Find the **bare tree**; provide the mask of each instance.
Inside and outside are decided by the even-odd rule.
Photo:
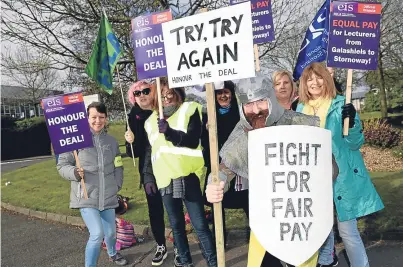
[[[275,30],[275,41],[261,45],[260,50],[260,56],[263,68],[269,73],[280,69],[289,71],[292,73],[296,62],[301,44],[307,29],[316,12],[321,6],[322,2],[318,1],[308,1],[310,0],[300,1],[280,0],[278,1],[273,1],[273,15]]]
[[[382,11],[381,33],[378,60],[378,67],[376,74],[378,83],[381,112],[382,117],[384,118],[388,116],[387,107],[387,95],[388,87],[386,81],[387,78],[394,78],[392,77],[386,77],[389,73],[385,70],[392,69],[397,69],[403,76],[403,15],[401,11],[403,10],[403,2],[400,0],[381,0],[383,6]],[[372,72],[367,72],[367,78],[371,73]]]
[[[128,83],[136,79],[135,62],[133,54],[130,32],[131,28],[131,19],[148,12],[152,12],[170,8],[174,14],[175,19],[195,14],[202,8],[215,9],[229,5],[229,0],[120,0],[116,1],[96,0],[2,0],[2,34],[4,39],[16,44],[37,48],[49,55],[50,67],[56,69],[68,70],[68,82],[72,87],[77,80],[83,85],[92,83],[84,80],[88,78],[82,76],[91,52],[92,46],[97,34],[102,8],[104,8],[122,48],[124,56],[119,60],[118,67],[123,82]],[[293,0],[279,0],[273,2],[273,13],[276,36],[276,40],[272,43],[261,45],[261,61],[281,61],[281,57],[290,56],[294,58],[293,53],[286,53],[285,50],[300,46],[302,39],[300,32],[303,28],[301,23],[311,10],[307,5],[312,4],[312,0],[297,1]]]
[[[2,54],[2,60],[1,64],[2,68],[2,74],[6,76],[10,79],[11,83],[19,85],[26,89],[22,92],[27,96],[28,96],[32,104],[38,104],[42,98],[48,95],[50,90],[55,90],[60,83],[58,79],[58,75],[56,70],[50,68],[50,60],[48,56],[40,52],[38,53],[34,50],[24,47],[19,49],[13,54]]]

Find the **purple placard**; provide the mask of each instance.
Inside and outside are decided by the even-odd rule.
[[[75,150],[93,146],[93,142],[85,107],[82,94],[80,93],[73,93],[46,98],[41,101],[44,112],[46,123],[53,148],[55,154],[59,154]]]
[[[380,31],[381,11],[382,7],[380,3],[345,2],[336,1],[331,4],[331,12],[328,51],[327,65],[331,67],[365,70],[376,70],[378,63],[378,50],[380,38]]]
[[[271,0],[250,0],[251,3],[252,20],[254,44],[266,43],[275,40],[274,27],[272,13],[271,4]],[[249,0],[230,0],[230,4],[233,5],[249,1]]]
[[[161,23],[172,20],[172,15],[170,10],[153,13],[149,15],[137,17],[132,20],[132,40],[136,64],[137,76],[138,80],[167,76],[167,71],[163,38],[162,27]]]

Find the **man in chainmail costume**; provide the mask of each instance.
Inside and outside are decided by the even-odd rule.
[[[239,101],[240,109],[240,120],[224,145],[220,151],[220,155],[222,159],[219,173],[220,185],[211,184],[211,176],[210,174],[206,192],[207,200],[212,203],[221,202],[223,198],[223,194],[227,190],[232,179],[236,178],[236,190],[243,190],[248,189],[248,131],[265,127],[271,127],[279,125],[302,125],[319,126],[319,118],[298,113],[291,110],[285,110],[278,102],[276,98],[275,92],[270,81],[259,73],[255,78],[241,79],[236,89],[236,93]],[[252,232],[249,246],[248,267],[282,267],[280,260],[264,250]],[[308,267],[315,267],[317,262],[318,252],[315,255],[301,266]]]

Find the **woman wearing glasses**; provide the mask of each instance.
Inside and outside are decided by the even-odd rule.
[[[149,172],[153,173],[163,200],[173,232],[175,242],[179,256],[179,261],[175,261],[175,266],[184,266],[189,267],[193,265],[185,229],[185,222],[183,208],[184,203],[190,216],[191,222],[198,236],[202,253],[210,267],[217,266],[217,259],[212,237],[204,213],[203,197],[200,187],[200,180],[204,167],[204,163],[200,141],[202,126],[202,106],[195,102],[184,102],[185,98],[184,88],[169,89],[166,79],[161,79],[161,83],[163,107],[163,119],[159,119],[158,106],[146,122],[145,126],[150,146],[146,151],[145,169],[145,180]]]
[[[144,127],[145,122],[151,114],[154,105],[155,93],[155,85],[153,86],[144,81],[138,81],[131,86],[128,92],[128,100],[133,106],[129,115],[129,130],[125,133],[126,145],[126,153],[131,157],[133,157],[130,144],[133,143],[134,156],[139,158],[138,168],[140,176],[140,186],[143,185],[146,194],[151,228],[154,238],[157,244],[157,249],[154,257],[152,260],[152,265],[157,266],[161,265],[167,256],[165,233],[164,212],[161,195],[157,189],[154,176],[153,176],[152,172],[147,175],[147,180],[144,179],[143,169],[144,165],[146,145],[148,141]]]

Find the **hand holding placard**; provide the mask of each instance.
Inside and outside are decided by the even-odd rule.
[[[76,162],[76,164],[79,170],[83,170],[82,171],[81,175],[79,171],[79,174],[81,178],[82,178],[80,182],[81,182],[81,184],[84,194],[84,198],[87,199],[88,199],[88,196],[85,184],[84,177],[84,171],[80,166],[80,164],[77,152],[75,149],[73,152]]]

